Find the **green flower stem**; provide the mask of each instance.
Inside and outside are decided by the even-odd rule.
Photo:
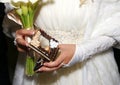
[[[33,25],[34,20],[33,22],[34,14],[34,13],[32,9],[30,8],[32,7],[28,7],[29,13],[29,17],[30,25],[32,28]]]
[[[25,24],[25,28],[24,26],[25,29],[30,28],[31,28],[31,27],[29,19],[29,14],[25,15],[22,16],[24,16]]]
[[[35,64],[34,58],[30,57],[32,56],[27,55],[26,62],[26,70],[25,68],[26,72],[25,70],[26,75],[31,76],[34,74],[34,69],[33,71]]]
[[[19,16],[21,17],[23,27],[25,27],[25,21],[23,16]]]
[[[27,7],[26,9],[26,6],[23,6],[21,7],[23,14],[22,12],[23,21],[22,22],[24,26],[22,27],[25,29],[29,29],[27,30],[32,29],[33,29],[33,18],[32,9],[30,13]],[[27,55],[26,64],[26,68],[25,66],[26,70],[26,75],[28,76],[32,76],[34,73],[34,69],[33,71],[35,62],[33,56]]]
[[[14,3],[12,0],[11,2],[16,8],[16,12],[20,17],[22,24],[22,28],[29,30],[29,29],[33,29],[34,18],[35,12],[39,3],[39,2],[43,1],[41,0],[36,1],[38,2],[32,3],[29,1],[28,3],[20,2]],[[27,76],[32,76],[34,74],[34,70],[32,69],[34,69],[35,61],[34,59],[35,55],[34,57],[28,54],[30,53],[28,52],[26,57],[28,57],[26,59],[25,72]]]

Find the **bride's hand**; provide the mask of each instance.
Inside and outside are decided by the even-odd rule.
[[[76,48],[75,44],[60,44],[59,46],[61,53],[60,54],[56,60],[52,62],[48,62],[44,63],[44,66],[39,69],[38,68],[38,72],[47,72],[56,70],[60,68],[65,64],[68,64],[69,62],[72,58],[75,52],[75,48]]]
[[[18,31],[17,29],[15,36],[16,34],[15,38],[16,46],[18,51],[23,52],[24,52],[29,49],[26,47],[28,46],[28,42],[26,41],[25,40],[25,36],[30,36],[34,35],[35,31],[34,33],[34,30],[30,30],[20,29]]]

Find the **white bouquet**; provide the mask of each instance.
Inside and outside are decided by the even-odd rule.
[[[52,2],[52,0],[0,0],[0,2],[3,2],[3,3],[10,3],[13,6],[14,9],[12,11],[8,13],[8,16],[12,20],[21,25],[22,28],[27,30],[34,29],[34,20],[35,19],[34,17],[36,13],[36,11],[38,7],[42,6],[44,4],[46,3]],[[33,76],[35,72],[34,71],[35,68],[38,69],[39,67],[43,65],[41,61],[40,65],[39,64],[38,65],[36,65],[36,61],[35,58],[36,58],[35,52],[31,50],[27,53],[27,56],[26,56],[27,58],[26,58],[26,67],[25,67],[25,72],[27,76]],[[53,60],[56,55],[56,56],[59,49],[58,48],[54,48],[54,46],[53,45],[55,44],[56,45],[56,42],[58,46],[58,42],[55,39],[51,39],[51,37],[49,37],[48,41],[50,41],[50,45],[51,45],[50,47],[51,47],[51,50],[47,52],[47,51],[44,50],[45,52],[42,51],[42,50],[41,51],[44,53],[42,55],[45,55],[44,58],[42,58],[43,62],[44,60],[46,61],[46,58],[48,61]],[[26,37],[26,39],[28,42],[31,42],[29,41],[30,39],[29,37]],[[41,34],[45,35],[45,33],[42,31],[42,33]],[[53,59],[51,59],[47,57],[53,57]],[[51,41],[51,40],[55,40],[55,43],[54,43],[54,41]],[[52,45],[51,42],[53,42],[54,44]],[[48,35],[46,35],[48,37]],[[55,47],[57,47],[57,46],[55,46]],[[47,54],[48,56],[46,56]],[[38,5],[40,5],[38,6]],[[39,50],[40,51],[40,49]],[[40,54],[41,55],[41,53]],[[51,46],[52,46],[52,47]],[[36,51],[36,50],[35,50]],[[32,51],[32,52],[31,51]],[[38,51],[37,51],[38,52]],[[54,54],[54,55],[53,55]]]
[[[11,20],[18,21],[19,21],[19,23],[23,29],[28,29],[26,30],[34,29],[34,16],[38,7],[39,3],[43,2],[41,1],[43,0],[0,0],[0,2],[7,3],[11,4],[13,7],[14,8],[11,13],[8,13],[12,15],[10,16],[15,15],[16,16],[17,14],[17,18],[13,17],[11,18],[15,18]],[[27,76],[32,76],[34,73],[34,69],[33,71],[35,63],[34,59],[34,55],[30,56],[32,55],[27,54],[26,63],[25,72]],[[19,18],[19,20],[14,20],[18,18]]]

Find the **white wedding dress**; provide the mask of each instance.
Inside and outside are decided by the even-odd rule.
[[[13,85],[120,85],[120,77],[119,75],[117,66],[114,59],[112,48],[116,43],[120,41],[120,27],[118,30],[120,19],[120,13],[117,11],[120,10],[120,6],[119,0],[116,3],[116,0],[86,0],[84,4],[80,5],[81,4],[80,0],[53,0],[53,3],[48,3],[43,6],[39,12],[38,17],[37,15],[35,25],[40,28],[41,28],[45,31],[50,35],[55,38],[61,43],[66,44],[77,44],[76,52],[73,59],[72,59],[68,65],[70,65],[70,66],[66,68],[62,68],[53,72],[44,73],[40,73],[34,76],[35,77],[28,78],[25,76],[24,71],[25,59],[24,54],[20,53],[16,67]]]

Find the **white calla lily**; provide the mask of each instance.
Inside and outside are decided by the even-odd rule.
[[[34,3],[38,1],[39,0],[28,0],[32,3]]]
[[[8,15],[10,15],[12,20],[14,21],[18,21],[19,20],[14,20],[19,18],[20,23],[19,23],[22,27],[23,28],[29,30],[29,29],[33,29],[34,27],[33,23],[34,25],[34,17],[37,7],[40,7],[38,6],[41,1],[41,3],[45,3],[52,0],[0,0],[0,2],[4,3],[8,3],[12,5],[14,9],[13,12],[16,14],[11,13],[9,14],[8,12]],[[28,55],[27,55],[25,72],[27,76],[32,76],[34,73],[34,71],[33,71],[35,63],[34,58]],[[54,41],[52,46],[55,47],[57,45]],[[18,15],[17,17],[13,16],[17,14]],[[13,17],[14,19],[12,19]]]
[[[0,2],[5,3],[11,3],[11,1],[16,2],[14,3],[21,2],[28,3],[29,2],[34,3],[38,1],[39,0],[0,0]]]
[[[10,3],[12,1],[10,0],[0,0],[0,2],[5,3]]]
[[[18,18],[21,23],[19,24],[23,27],[22,28],[29,30],[29,29],[33,29],[34,28],[33,23],[34,25],[34,16],[37,8],[39,4],[39,2],[43,1],[41,0],[0,0],[0,2],[4,3],[8,3],[12,5],[14,9],[9,13],[7,14],[12,17],[11,19],[15,21],[19,21],[17,20]],[[33,57],[29,55],[27,55],[26,64],[25,72],[27,76],[32,76],[34,74],[34,70],[32,69],[34,69],[35,61]],[[16,18],[14,15],[16,15],[17,14]],[[12,19],[13,18],[15,19]]]

